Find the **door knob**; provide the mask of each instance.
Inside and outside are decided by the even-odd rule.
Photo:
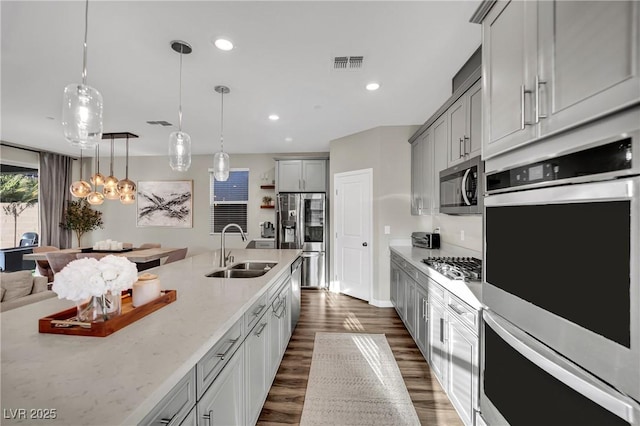
[[[368,243],[367,242],[363,242],[362,245],[362,246],[367,247],[368,245]]]

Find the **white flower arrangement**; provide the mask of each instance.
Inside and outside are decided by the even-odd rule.
[[[52,289],[60,299],[66,299],[74,301],[81,301],[93,296],[102,296],[108,292],[117,293],[132,287],[133,283],[137,281],[137,270],[136,265],[125,258],[120,256],[108,255],[99,260],[92,258],[83,258],[71,262],[59,272],[55,274]]]

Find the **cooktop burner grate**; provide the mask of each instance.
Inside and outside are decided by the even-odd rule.
[[[444,275],[452,279],[479,281],[482,279],[482,260],[472,257],[429,257],[422,260],[422,262]]]

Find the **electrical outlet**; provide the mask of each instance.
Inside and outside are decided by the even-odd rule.
[[[464,230],[460,230],[460,240],[463,241],[465,240],[465,235]]]
[[[386,225],[385,227],[384,225],[384,233],[385,235],[389,235],[391,233],[391,229],[390,226]]]

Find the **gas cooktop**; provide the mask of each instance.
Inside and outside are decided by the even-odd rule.
[[[481,281],[482,277],[482,260],[472,257],[429,257],[421,261],[433,269],[451,279],[458,280]]]

